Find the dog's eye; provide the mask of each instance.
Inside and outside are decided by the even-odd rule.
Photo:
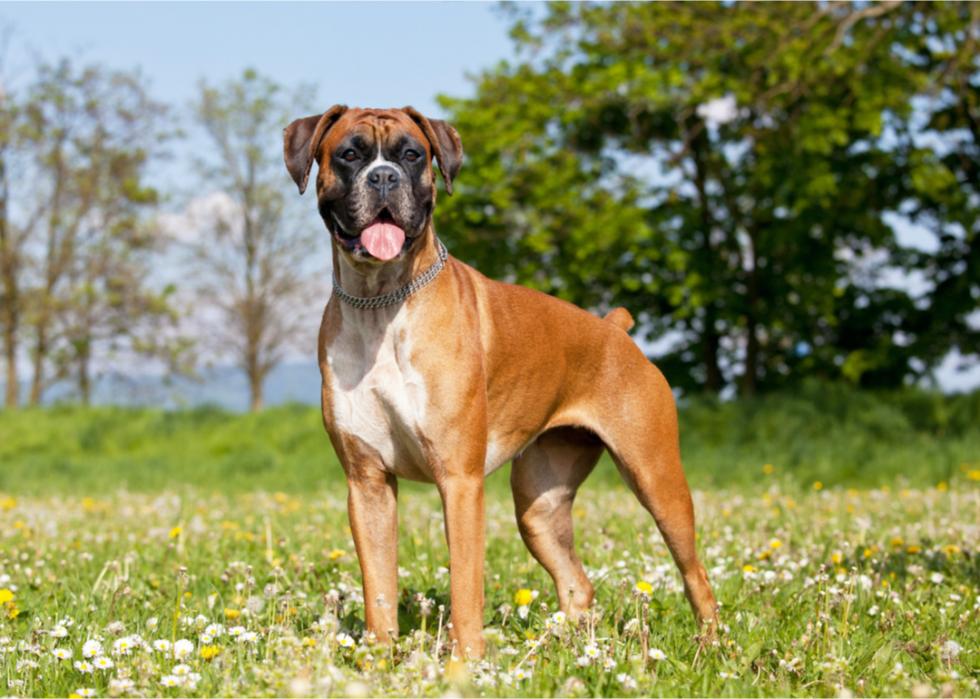
[[[341,158],[347,162],[352,162],[359,158],[355,150],[350,148],[341,153]]]
[[[414,150],[409,149],[405,151],[403,155],[403,159],[409,162],[414,162],[420,158],[421,154]]]

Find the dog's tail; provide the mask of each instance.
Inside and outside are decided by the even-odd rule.
[[[634,320],[629,311],[622,307],[619,307],[612,310],[604,316],[604,320],[608,321],[627,332],[635,325]]]

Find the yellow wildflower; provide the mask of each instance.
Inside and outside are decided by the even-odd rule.
[[[917,554],[922,551],[921,547],[917,545],[910,545],[906,547],[906,552],[910,554]]]
[[[514,596],[514,603],[520,606],[527,606],[533,601],[533,594],[530,589],[522,588],[517,591]]]
[[[822,490],[824,486],[822,482],[818,480],[814,482],[812,486],[813,490],[818,491]]]
[[[10,589],[4,588],[0,590],[0,604],[4,604],[13,601],[15,595]]]
[[[971,469],[965,474],[968,480],[976,481],[980,481],[980,469]]]
[[[17,503],[16,499],[12,496],[7,495],[0,498],[0,509],[7,510],[11,510],[16,507]]]
[[[774,468],[772,464],[768,463],[763,465],[762,469],[763,473],[767,475],[771,475],[774,471]]]
[[[651,584],[645,581],[641,580],[636,582],[635,587],[636,592],[644,596],[649,596],[653,593],[653,588]]]
[[[200,656],[205,660],[211,661],[215,657],[221,652],[221,648],[216,645],[205,645],[200,648]]]
[[[182,532],[182,526],[175,526],[170,530],[168,535],[170,539],[174,539],[180,536]]]
[[[901,548],[904,544],[904,540],[900,537],[896,536],[891,539],[891,545],[896,548]]]
[[[781,540],[777,539],[772,539],[769,543],[769,547],[774,550],[779,549],[782,545],[782,544]]]
[[[332,549],[328,554],[329,560],[336,560],[346,555],[346,551],[339,549]]]
[[[240,610],[232,608],[224,608],[224,614],[227,620],[235,620],[239,618],[241,613]]]
[[[839,551],[834,551],[831,557],[831,561],[838,566],[843,560],[843,554]]]
[[[945,481],[941,481],[941,482],[937,484],[936,489],[941,492],[945,492],[948,491],[948,483]]]
[[[753,565],[749,564],[744,564],[742,570],[743,568],[743,572],[750,573],[754,572],[757,570],[756,569]]]
[[[315,647],[317,644],[317,640],[312,637],[305,637],[302,642],[303,646],[308,647]]]

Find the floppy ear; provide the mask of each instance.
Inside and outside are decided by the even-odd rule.
[[[458,174],[462,164],[463,152],[461,141],[457,131],[445,121],[427,118],[412,107],[408,106],[403,109],[419,126],[429,141],[445,184],[447,193],[452,195],[452,181]]]
[[[335,105],[321,115],[315,115],[295,120],[284,129],[284,158],[287,169],[298,187],[300,195],[305,191],[315,155],[321,141],[329,129],[348,108],[344,105]]]

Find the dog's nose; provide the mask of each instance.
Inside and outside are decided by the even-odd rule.
[[[386,165],[379,165],[368,174],[368,181],[369,185],[377,190],[383,195],[398,186],[400,180],[400,176],[398,172],[394,167]]]

